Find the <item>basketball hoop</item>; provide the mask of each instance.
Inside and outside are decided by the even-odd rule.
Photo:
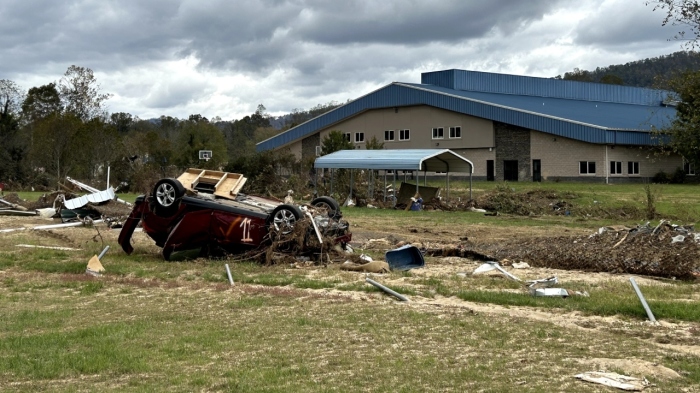
[[[199,153],[199,159],[208,162],[212,157],[212,151],[210,150],[200,150]]]

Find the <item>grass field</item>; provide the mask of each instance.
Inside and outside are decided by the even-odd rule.
[[[614,390],[576,380],[573,375],[602,368],[628,375],[645,376],[653,385],[646,392],[697,391],[700,384],[700,297],[696,282],[640,279],[640,285],[660,324],[651,326],[626,277],[608,276],[593,280],[585,275],[567,280],[567,286],[590,293],[590,297],[536,298],[522,291],[520,285],[497,276],[457,275],[479,265],[475,262],[427,258],[427,268],[373,277],[410,298],[407,303],[397,301],[364,282],[365,275],[329,268],[264,267],[245,261],[190,259],[166,264],[155,246],[144,241],[131,256],[123,254],[116,243],[116,232],[102,231],[102,239],[95,240],[95,229],[73,228],[42,234],[27,231],[0,235],[0,391],[243,391],[247,392],[332,391],[585,392]],[[562,216],[522,217],[489,217],[461,212],[409,212],[348,207],[343,214],[357,230],[399,234],[413,227],[425,227],[437,232],[449,228],[480,228],[500,233],[561,229],[586,230],[613,223],[608,219]],[[538,184],[516,183],[507,185],[518,190],[542,187],[577,194],[581,203],[595,200],[607,206],[624,201],[642,203],[643,185]],[[697,220],[698,193],[695,186],[659,186],[658,212],[676,217],[687,214],[689,224]],[[102,260],[108,271],[100,278],[84,275],[87,260],[106,244],[113,248]],[[75,247],[77,251],[17,248],[17,244]],[[484,182],[473,185],[477,195],[498,185]],[[235,285],[230,287],[223,266],[230,264]],[[365,250],[374,257],[382,257],[382,251]],[[36,198],[35,194],[20,194],[27,199]],[[128,201],[136,196],[119,195]]]

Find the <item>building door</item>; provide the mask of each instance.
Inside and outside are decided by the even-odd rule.
[[[533,178],[533,182],[541,182],[541,160],[539,159],[534,159],[532,162]]]
[[[487,160],[487,181],[495,181],[495,169],[494,160]]]
[[[518,160],[504,160],[503,164],[504,166],[504,181],[518,181]]]

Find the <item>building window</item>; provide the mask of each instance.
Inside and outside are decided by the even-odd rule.
[[[384,133],[384,140],[387,141],[394,141],[394,130],[386,130]]]
[[[684,161],[684,170],[687,176],[688,175],[694,176],[696,174],[694,169],[694,165],[686,161],[685,163]]]
[[[616,161],[610,161],[610,174],[616,175],[615,174],[619,175],[622,174],[622,162]]]
[[[639,162],[628,162],[628,174],[631,175],[639,175]]]
[[[580,174],[595,174],[595,162],[584,161],[580,161],[579,164],[580,170]]]
[[[410,130],[408,129],[401,129],[403,130],[399,130],[399,140],[402,141],[410,140]]]
[[[444,137],[444,130],[441,126],[440,128],[433,128],[432,131],[432,139],[443,139]]]
[[[458,127],[450,127],[449,136],[449,138],[461,138],[461,127],[457,126]]]
[[[351,141],[351,133],[344,133],[343,135],[345,140],[349,142]]]
[[[355,135],[355,142],[357,143],[364,142],[364,133],[362,132],[356,132]]]

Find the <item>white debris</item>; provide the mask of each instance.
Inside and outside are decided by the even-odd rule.
[[[108,190],[101,191],[64,201],[64,206],[69,209],[76,209],[84,206],[89,203],[96,203],[105,202],[116,198],[114,190],[111,186]]]
[[[610,372],[587,372],[585,373],[575,375],[576,378],[589,382],[601,384],[605,386],[613,387],[628,391],[641,391],[646,387],[650,385],[649,381],[645,379],[641,379]]]

